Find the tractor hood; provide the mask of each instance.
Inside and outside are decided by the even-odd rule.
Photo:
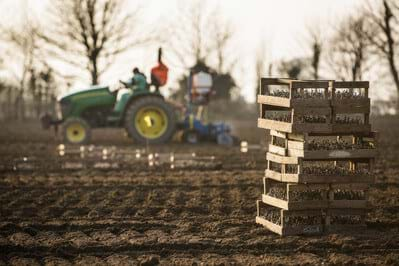
[[[93,108],[97,108],[106,107],[114,105],[116,100],[116,96],[110,92],[108,86],[93,86],[88,89],[72,93],[59,98],[59,101],[61,109],[62,117],[65,119],[71,116],[81,116],[82,113],[89,109]]]
[[[78,99],[82,97],[88,97],[93,94],[102,94],[109,93],[109,87],[107,86],[102,86],[98,85],[96,86],[92,86],[86,89],[82,89],[77,91],[71,92],[67,94],[61,96],[58,100],[61,102],[61,101]]]

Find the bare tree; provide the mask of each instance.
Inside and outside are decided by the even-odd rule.
[[[216,8],[211,8],[206,1],[195,0],[197,1],[181,1],[179,13],[177,17],[173,19],[171,29],[167,34],[172,37],[168,38],[169,47],[173,52],[173,57],[168,58],[169,63],[175,59],[175,64],[183,67],[186,71],[179,83],[179,87],[174,94],[175,99],[182,97],[186,90],[187,78],[186,74],[188,69],[194,67],[196,69],[205,69],[212,74],[214,86],[217,90],[213,98],[227,100],[232,96],[233,89],[237,87],[234,79],[232,73],[237,62],[232,49],[231,42],[234,36],[234,31],[232,26],[228,20],[220,16],[220,11]]]
[[[11,60],[18,65],[16,70],[12,74],[19,85],[15,94],[14,109],[14,118],[25,118],[25,99],[24,97],[28,87],[29,72],[38,61],[40,50],[38,46],[38,35],[36,34],[38,31],[35,25],[34,21],[27,19],[21,27],[1,27],[0,39],[8,45],[8,53]]]
[[[266,50],[265,43],[266,42],[262,41],[259,46],[256,53],[255,64],[255,74],[256,81],[255,79],[256,84],[255,93],[255,101],[256,103],[257,96],[260,92],[260,81],[262,77],[264,77],[266,70],[267,72],[266,55]],[[270,69],[270,65],[269,63],[269,67]]]
[[[237,62],[237,58],[232,56],[233,51],[227,49],[233,38],[235,33],[231,24],[226,20],[214,13],[211,17],[212,18],[209,22],[210,29],[214,29],[210,33],[211,48],[216,55],[217,61],[216,69],[218,73],[230,72],[234,67]]]
[[[370,44],[368,36],[368,31],[366,17],[363,13],[356,16],[349,16],[340,23],[331,41],[331,45],[329,53],[330,66],[336,75],[343,80],[361,80],[363,76],[363,73],[369,69],[369,65],[367,64],[370,52]]]
[[[127,2],[122,0],[53,0],[50,5],[50,20],[48,23],[49,30],[41,35],[49,46],[49,51],[51,55],[75,67],[89,72],[91,77],[92,84],[98,84],[101,76],[114,62],[117,56],[136,46],[149,42],[150,38],[144,36],[142,31],[139,31],[139,18],[140,8],[136,7],[132,12],[126,10]]]
[[[170,46],[179,64],[187,68],[199,62],[214,63],[214,69],[220,73],[226,73],[231,71],[234,67],[236,63],[236,59],[232,55],[232,51],[227,50],[234,36],[234,31],[232,26],[229,21],[220,16],[220,11],[216,8],[211,10],[206,1],[197,1],[188,3],[180,2],[182,7],[178,17],[172,24],[179,24],[173,27],[173,31],[168,35],[174,37],[169,40]],[[217,59],[212,61],[211,58]]]
[[[304,73],[307,69],[309,65],[308,66],[308,62],[307,58],[294,58],[294,59],[283,61],[280,62],[279,67],[279,72],[283,75],[293,79],[298,79],[302,78],[305,74]]]
[[[399,44],[399,5],[395,1],[385,0],[381,0],[381,3],[376,12],[370,4],[369,6],[367,15],[370,20],[369,26],[371,30],[368,35],[369,40],[375,49],[378,55],[388,63],[389,69],[399,98],[399,72],[397,63],[398,57],[397,49]],[[399,113],[399,99],[398,102],[397,110]]]
[[[315,79],[319,79],[319,73],[321,57],[322,52],[323,48],[322,36],[320,28],[316,26],[311,26],[313,27],[308,27],[309,40],[311,47],[311,54],[312,52],[311,61],[311,65],[313,72],[313,78]]]
[[[210,52],[210,47],[206,45],[204,34],[203,25],[206,18],[206,13],[207,11],[205,7],[199,0],[190,5],[185,2],[178,2],[182,5],[179,14],[175,20],[171,21],[172,24],[168,31],[168,36],[173,36],[173,38],[169,38],[168,40],[170,48],[176,58],[179,65],[183,65],[183,67],[188,68],[192,66],[197,62],[204,62],[206,55]]]

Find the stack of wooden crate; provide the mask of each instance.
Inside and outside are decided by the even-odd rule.
[[[376,133],[372,131],[369,123],[370,101],[368,94],[369,82],[307,81],[284,79],[261,79],[261,90],[257,100],[260,105],[260,116],[258,120],[258,127],[270,130],[271,139],[266,156],[267,164],[264,180],[264,192],[261,199],[257,203],[257,213],[256,222],[281,235],[315,234],[365,226],[365,217],[368,208],[367,199],[368,188],[374,179],[372,174],[376,151]]]

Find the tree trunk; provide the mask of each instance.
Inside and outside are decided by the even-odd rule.
[[[92,85],[98,85],[98,72],[97,59],[96,57],[92,57],[91,62],[91,71]]]
[[[386,1],[383,2],[383,3],[385,11],[384,19],[385,29],[385,33],[387,40],[388,50],[387,57],[390,69],[391,74],[398,94],[397,101],[398,102],[397,107],[397,114],[399,114],[399,77],[398,70],[396,66],[395,61],[396,54],[394,49],[396,44],[393,35],[393,30],[390,23],[393,18],[394,20],[390,7]]]

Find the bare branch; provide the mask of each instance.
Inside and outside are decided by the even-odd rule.
[[[117,56],[136,46],[151,42],[153,38],[146,36],[138,31],[137,21],[139,13],[140,7],[136,8],[130,12],[125,11],[126,6],[123,0],[116,1],[112,0],[53,0],[51,4],[52,7],[50,13],[51,22],[48,30],[41,35],[41,39],[47,44],[47,49],[49,54],[66,63],[75,66],[78,64],[86,69],[90,73],[93,84],[97,84],[101,76],[113,63]],[[57,13],[53,16],[51,12]]]

